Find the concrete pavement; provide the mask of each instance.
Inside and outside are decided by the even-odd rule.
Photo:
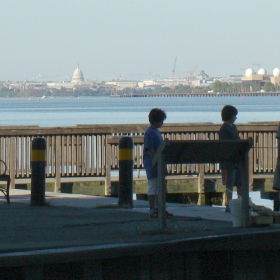
[[[0,199],[0,229],[1,233],[0,244],[0,279],[128,279],[168,279],[172,270],[173,279],[185,279],[185,275],[192,275],[192,279],[217,279],[209,276],[209,271],[219,271],[219,275],[227,275],[231,270],[231,265],[235,260],[234,267],[241,267],[243,275],[249,275],[240,253],[245,251],[246,263],[258,256],[266,271],[266,265],[270,268],[276,263],[275,258],[280,247],[279,238],[279,228],[267,227],[233,228],[230,214],[224,212],[224,207],[201,206],[171,203],[167,203],[167,209],[175,215],[167,220],[167,229],[163,231],[158,229],[158,220],[148,217],[148,201],[134,201],[134,209],[117,208],[118,198],[100,197],[55,193],[46,193],[47,206],[30,206],[30,192],[23,190],[11,190],[11,204],[7,204],[6,199]],[[271,255],[263,252],[268,250],[275,252],[267,263],[267,258]],[[278,267],[276,266],[270,275],[278,275]],[[270,276],[262,279],[272,279]]]
[[[164,233],[158,229],[158,220],[148,217],[148,201],[135,200],[133,209],[117,208],[118,198],[56,193],[46,193],[46,199],[48,206],[30,206],[30,191],[22,190],[11,190],[11,204],[7,204],[3,197],[0,201],[1,229],[0,253],[17,252],[34,250],[66,248],[81,246],[101,246],[127,244],[149,242],[163,242],[186,239],[203,238],[228,234],[240,234],[258,232],[264,230],[277,230],[270,228],[233,228],[230,214],[225,212],[223,207],[200,206],[174,203],[167,203],[167,209],[175,215],[167,220],[167,229]]]
[[[46,192],[45,196],[48,203],[52,206],[63,206],[83,208],[96,208],[108,206],[109,207],[118,206],[118,198],[114,197],[88,196],[90,195],[72,194],[60,193]],[[167,208],[169,212],[173,213],[175,216],[200,218],[205,219],[220,221],[224,221],[231,222],[231,215],[225,212],[225,207],[221,206],[200,206],[187,204],[173,203],[166,203]],[[30,203],[30,191],[24,190],[19,190],[11,190],[11,201],[18,203]],[[149,211],[148,202],[144,200],[133,200],[133,209],[127,209],[127,211],[146,213],[150,212]]]

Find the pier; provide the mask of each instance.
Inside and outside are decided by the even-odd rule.
[[[148,124],[128,124],[126,125],[78,125],[71,127],[44,127],[32,126],[0,127],[0,158],[7,163],[7,173],[11,178],[11,189],[18,188],[30,189],[31,174],[30,157],[32,139],[37,136],[44,137],[47,143],[46,182],[47,191],[76,193],[106,196],[116,196],[118,183],[118,144],[121,136],[131,136],[134,141],[134,193],[140,197],[145,197],[147,185],[146,177],[140,174],[144,170],[143,161],[143,136]],[[181,201],[194,203],[199,205],[208,204],[224,204],[225,187],[222,185],[219,164],[168,164],[168,195],[180,196]],[[277,200],[277,193],[272,188],[272,181],[278,155],[278,149],[277,134],[279,122],[271,122],[267,123],[250,123],[237,125],[241,139],[253,138],[254,143],[249,155],[249,191],[257,190],[261,191],[263,198],[271,198]],[[179,123],[174,124],[165,124],[161,129],[163,137],[172,140],[217,140],[220,124],[206,123]]]
[[[114,98],[122,98],[141,97],[192,97],[240,97],[240,98],[256,96],[280,96],[280,92],[235,92],[227,93],[219,92],[221,93],[216,93],[210,92],[212,93],[168,93],[148,94],[133,94],[135,93],[127,94],[113,94],[109,97]]]
[[[148,217],[148,202],[141,200],[135,200],[131,209],[117,207],[117,197],[109,197],[112,187],[111,170],[118,170],[118,145],[120,137],[129,135],[134,139],[135,169],[142,169],[143,136],[147,123],[138,125],[102,125],[98,126],[84,125],[60,128],[20,127],[1,128],[0,149],[2,158],[8,162],[8,172],[13,174],[13,188],[11,192],[11,204],[1,203],[0,208],[2,215],[1,227],[4,233],[1,240],[0,253],[0,278],[33,280],[50,279],[117,279],[191,279],[195,280],[212,279],[279,279],[279,269],[277,265],[279,258],[279,224],[275,223],[268,226],[233,227],[230,214],[224,211],[224,207],[202,206],[174,203],[166,203],[167,209],[175,214],[168,220],[164,232],[157,227],[158,221]],[[278,123],[250,123],[237,126],[243,139],[254,138],[254,146],[249,155],[250,169],[250,180],[249,190],[262,189],[256,182],[260,180],[267,185],[266,178],[272,178],[279,147],[280,127]],[[46,206],[30,206],[30,191],[16,189],[17,183],[30,180],[30,143],[36,135],[47,139],[47,180],[53,180],[55,192],[46,192]],[[218,168],[215,164],[200,164],[196,165],[170,164],[168,168],[170,175],[175,176],[184,182],[180,191],[188,192],[192,189],[187,183],[189,175],[199,179],[192,192],[205,197],[207,176],[220,176]],[[216,140],[220,124],[202,123],[204,124],[169,124],[162,127],[161,132],[165,138],[181,140]],[[74,180],[94,182],[105,180],[104,196],[90,196],[61,193],[61,187],[66,178],[70,182]],[[271,192],[267,186],[262,191]],[[93,190],[96,185],[90,185]],[[217,192],[216,188],[210,192]]]
[[[167,221],[168,227],[165,231],[158,231],[157,226],[157,219],[148,218],[148,201],[135,200],[133,209],[122,209],[114,207],[117,203],[117,198],[50,193],[45,194],[49,206],[33,207],[29,206],[30,198],[30,191],[12,190],[12,204],[0,204],[1,216],[1,227],[4,233],[1,238],[0,247],[0,279],[49,280],[73,279],[90,280],[101,280],[112,279],[116,280],[131,279],[166,280],[170,279],[187,280],[224,279],[236,280],[245,279],[279,279],[280,274],[278,265],[280,248],[279,239],[279,226],[236,228],[232,226],[231,215],[225,212],[223,207],[200,206],[172,203],[167,203],[167,209],[175,215]]]

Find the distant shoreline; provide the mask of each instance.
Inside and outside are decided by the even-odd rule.
[[[222,93],[205,92],[195,93],[166,93],[148,94],[142,93],[144,94],[128,93],[119,94],[103,95],[78,95],[80,96],[67,95],[63,96],[59,95],[51,95],[53,96],[44,95],[38,96],[39,94],[36,96],[0,96],[0,100],[10,100],[10,99],[14,100],[18,99],[19,100],[30,100],[53,99],[79,99],[79,98],[83,99],[106,98],[137,98],[165,98],[169,97],[170,98],[176,97],[180,98],[185,97],[191,98],[189,97],[238,97],[242,98],[247,97],[261,97],[276,96],[280,96],[280,91],[274,92],[264,92],[258,91],[260,92],[244,92]]]
[[[175,97],[180,98],[205,97],[210,97],[214,98],[221,97],[238,97],[242,98],[255,97],[276,96],[280,96],[280,92],[276,92],[278,93],[245,93],[223,94],[177,94],[171,95],[173,94],[141,95],[122,95],[100,96],[80,96],[76,97],[74,96],[69,96],[61,97],[63,96],[41,97],[0,97],[0,100],[33,100],[54,99],[84,99],[105,98],[173,98]]]
[[[123,95],[117,94],[113,94],[109,96],[112,98],[129,98],[142,97],[140,98],[149,97],[149,98],[153,97],[157,98],[162,97],[213,97],[243,97],[248,97],[269,96],[280,96],[280,92],[248,92],[242,93],[244,92],[241,92],[237,93],[196,93],[176,94],[169,93],[159,94],[121,94]]]

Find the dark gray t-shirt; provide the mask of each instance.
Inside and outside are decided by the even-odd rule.
[[[238,130],[234,124],[231,126],[225,123],[221,126],[219,133],[219,139],[222,140],[238,140],[240,139]],[[221,169],[235,169],[236,167],[237,166],[233,163],[221,163],[220,166]]]

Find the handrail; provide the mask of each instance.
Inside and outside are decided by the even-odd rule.
[[[135,141],[134,160],[136,169],[143,169],[143,144],[141,143],[143,136],[148,124],[128,124],[126,125],[78,125],[71,127],[6,126],[0,127],[0,158],[4,160],[7,164],[7,172],[11,178],[11,187],[15,188],[15,180],[24,178],[30,179],[31,175],[30,156],[32,139],[38,136],[46,138],[47,146],[47,155],[46,174],[47,178],[53,178],[56,183],[56,190],[59,190],[62,178],[85,177],[101,177],[105,178],[107,193],[109,195],[111,186],[110,179],[111,170],[118,170],[118,139],[122,136],[129,136],[133,137]],[[276,138],[279,122],[254,122],[250,123],[237,125],[241,139],[253,138],[254,142],[253,149],[249,152],[250,167],[250,179],[255,174],[272,174],[276,165],[278,144]],[[171,140],[214,140],[218,139],[218,132],[221,124],[205,123],[184,123],[170,124],[166,123],[161,129],[162,136]],[[174,175],[199,174],[219,174],[219,166],[216,164],[205,164],[201,165],[193,164],[174,164],[168,166],[169,172]]]
[[[0,190],[4,195],[6,198],[8,204],[10,204],[10,199],[9,195],[10,189],[10,176],[6,174],[7,168],[7,167],[6,163],[2,160],[0,158],[0,181],[5,181],[6,183],[6,187],[0,186]]]

